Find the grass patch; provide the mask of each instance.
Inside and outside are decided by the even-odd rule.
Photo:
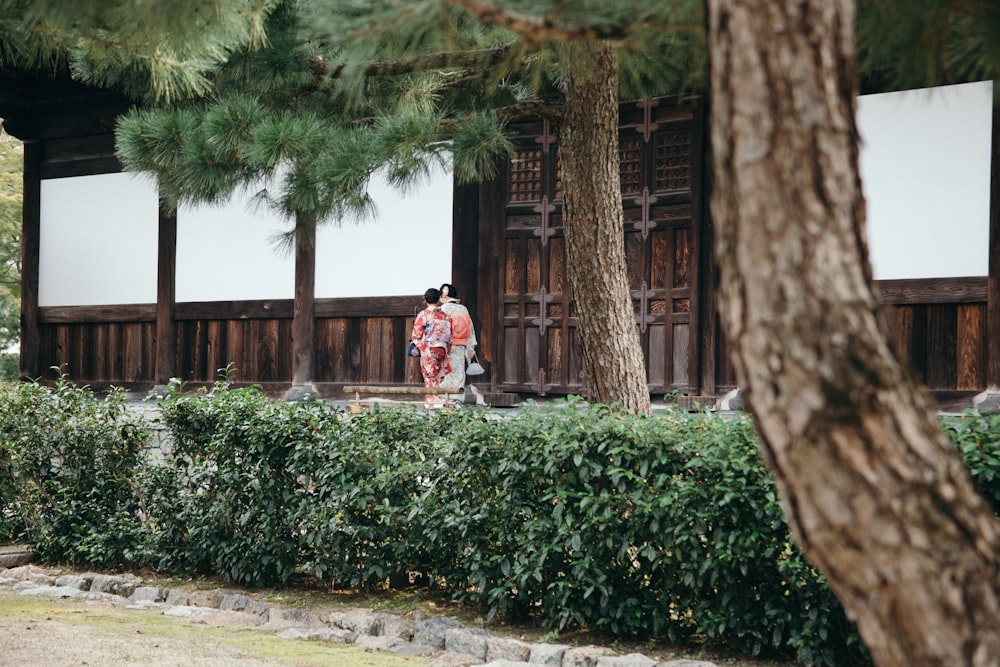
[[[113,664],[176,665],[180,659],[184,664],[230,664],[250,667],[258,665],[345,667],[364,665],[375,667],[396,667],[427,664],[419,658],[406,658],[385,652],[370,652],[350,646],[317,641],[291,640],[280,639],[275,632],[248,628],[216,627],[165,616],[155,610],[139,610],[71,600],[54,600],[0,591],[0,633],[6,635],[13,646],[4,645],[4,652],[26,650],[27,645],[44,646],[45,655],[32,658],[31,664],[42,667],[66,664],[78,656],[87,656],[92,664]]]

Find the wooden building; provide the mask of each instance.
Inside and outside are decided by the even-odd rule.
[[[177,217],[160,209],[156,223],[156,294],[151,302],[107,305],[39,305],[39,246],[43,180],[121,171],[113,147],[114,120],[128,105],[122,98],[65,81],[44,81],[7,74],[0,78],[0,113],[7,131],[25,143],[21,376],[53,379],[61,368],[74,382],[99,387],[115,385],[144,393],[177,377],[195,386],[213,382],[222,368],[234,367],[236,384],[259,384],[274,396],[288,395],[303,387],[325,397],[342,398],[342,386],[354,384],[400,385],[420,383],[419,368],[403,355],[419,294],[316,299],[298,289],[294,298],[187,302],[175,298]],[[712,254],[712,226],[708,206],[711,172],[708,164],[707,107],[702,99],[646,99],[620,105],[620,140],[624,237],[636,321],[646,359],[648,388],[655,399],[667,393],[684,394],[690,403],[712,402],[737,384],[716,314],[717,291]],[[532,397],[586,392],[575,320],[566,277],[557,135],[547,121],[517,125],[517,148],[494,181],[453,190],[451,282],[460,286],[478,328],[480,360],[488,370],[480,379],[486,391]],[[1000,385],[1000,114],[993,110],[989,191],[988,270],[981,275],[880,280],[883,299],[894,310],[898,346],[944,407],[968,405],[976,394]],[[309,340],[305,356],[295,353],[294,336]],[[298,257],[300,276],[316,258]]]

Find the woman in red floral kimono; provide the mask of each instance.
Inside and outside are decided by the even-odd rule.
[[[420,352],[420,364],[425,386],[429,388],[439,387],[451,369],[448,357],[450,351],[452,336],[450,319],[439,307],[437,303],[440,298],[439,289],[430,288],[425,293],[426,308],[418,313],[414,321],[411,339]],[[440,394],[425,394],[426,408],[443,406],[445,401]]]

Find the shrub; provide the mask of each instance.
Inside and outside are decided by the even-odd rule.
[[[102,400],[62,379],[52,390],[31,383],[0,390],[0,533],[24,535],[48,559],[102,567],[149,563],[167,571],[196,571],[257,587],[281,586],[299,569],[341,587],[376,588],[394,575],[417,572],[454,597],[481,605],[488,616],[533,617],[557,629],[584,625],[614,635],[716,643],[744,654],[795,654],[803,664],[847,665],[867,662],[857,635],[823,578],[794,546],[749,419],[670,411],[648,416],[627,415],[572,399],[499,417],[494,412],[469,410],[427,414],[419,410],[376,408],[354,417],[326,402],[289,403],[269,400],[258,388],[233,390],[224,381],[206,391],[186,392],[175,384],[160,405],[175,450],[167,460],[153,466],[141,454],[149,436],[137,417],[131,417],[119,391]],[[997,509],[1000,502],[1000,415],[945,418],[944,427],[963,455],[980,490]]]
[[[123,391],[113,390],[101,400],[92,391],[61,378],[52,390],[32,382],[0,388],[0,456],[0,482],[6,491],[5,504],[17,513],[21,535],[46,559],[113,569],[128,564],[142,564],[149,558],[141,540],[143,516],[140,497],[135,493],[132,477],[150,437],[143,421],[128,411]]]
[[[1000,414],[988,414],[980,415],[970,412],[960,418],[947,417],[942,422],[946,432],[959,451],[969,468],[977,488],[987,501],[995,513],[1000,512]]]
[[[386,577],[414,572],[431,572],[437,557],[434,540],[407,519],[428,483],[431,471],[450,444],[440,434],[437,421],[414,411],[376,409],[340,422],[328,441],[313,441],[295,451],[295,474],[309,482],[298,505],[297,520],[303,536],[304,566],[314,574],[346,587],[372,588],[384,584]]]
[[[454,419],[450,439],[454,442],[438,466],[431,487],[411,513],[422,526],[413,532],[438,540],[435,572],[457,596],[484,604],[491,614],[520,615],[539,614],[555,627],[585,625],[621,636],[665,636],[678,642],[697,636],[750,654],[795,651],[807,662],[832,663],[860,659],[853,631],[821,576],[805,562],[792,543],[772,483],[758,452],[750,421],[676,412],[648,417],[624,415],[571,400],[557,409],[533,412],[506,420]]]
[[[162,421],[170,428],[174,448],[171,466],[153,475],[157,522],[151,533],[162,556],[158,566],[164,569],[191,569],[214,572],[233,582],[262,587],[283,585],[298,567],[300,534],[295,520],[297,504],[313,484],[308,477],[299,477],[289,464],[295,450],[330,441],[340,410],[325,402],[295,403],[271,401],[257,387],[231,390],[226,383],[218,383],[211,391],[184,394],[176,384],[161,403]]]

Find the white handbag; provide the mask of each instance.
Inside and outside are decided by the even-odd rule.
[[[466,375],[471,376],[475,376],[483,374],[485,371],[484,367],[478,362],[477,355],[474,354],[473,360],[471,360],[466,370]]]

